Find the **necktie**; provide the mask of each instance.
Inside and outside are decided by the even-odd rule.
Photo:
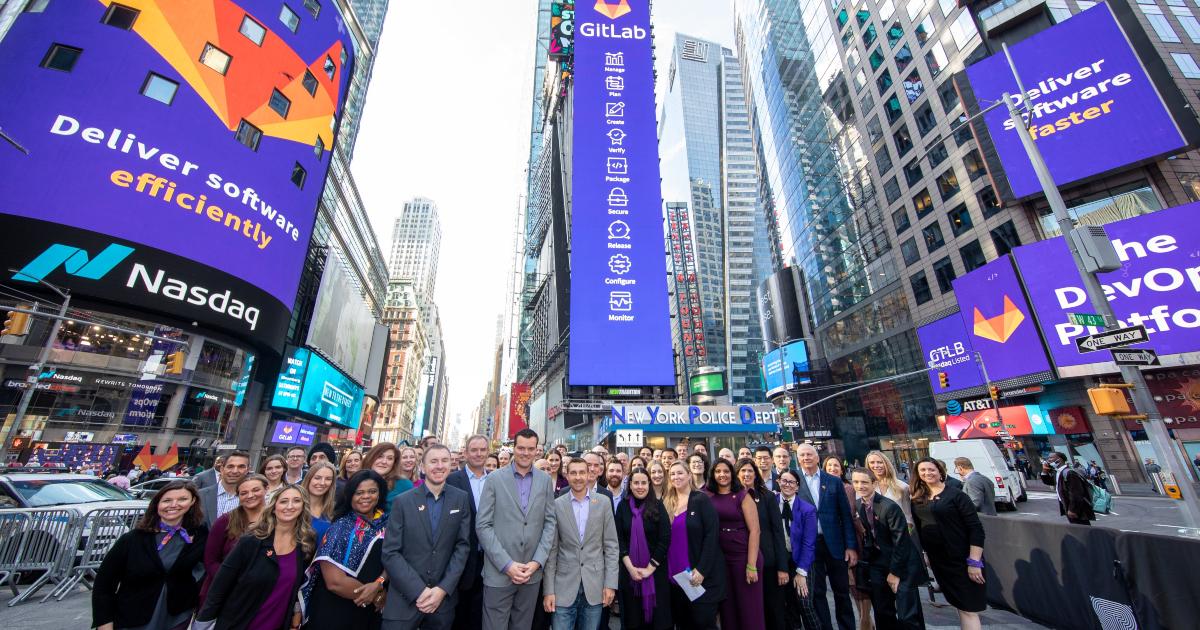
[[[791,505],[789,500],[785,498],[783,501],[783,514],[782,516],[785,527],[790,531],[790,527],[793,515]]]

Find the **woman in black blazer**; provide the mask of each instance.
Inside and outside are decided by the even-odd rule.
[[[286,483],[272,497],[262,518],[249,533],[241,537],[216,574],[192,630],[238,630],[267,628],[289,630],[300,626],[300,613],[293,613],[304,574],[313,556],[315,539],[307,497],[299,485]]]
[[[670,540],[671,524],[665,507],[655,495],[649,475],[643,468],[635,468],[629,477],[627,498],[619,504],[615,518],[620,547],[620,567],[618,596],[622,613],[622,628],[639,628],[666,629],[672,626],[669,570],[666,565]],[[640,531],[634,529],[635,515],[640,522]],[[649,584],[654,592],[647,593]]]
[[[203,575],[203,557],[208,533],[198,493],[193,485],[184,481],[173,481],[165,486],[154,496],[138,524],[115,542],[96,573],[92,598],[92,627],[98,630],[118,630],[128,628],[147,630],[181,630],[187,627],[198,601],[200,581]]]
[[[763,559],[764,569],[760,578],[763,582],[763,603],[765,626],[768,630],[787,630],[788,624],[786,616],[785,601],[787,593],[791,588],[791,579],[789,571],[789,555],[784,538],[783,526],[776,495],[767,489],[754,460],[744,459],[738,461],[736,473],[743,487],[747,488],[758,509],[760,528],[760,548]]]
[[[725,559],[718,542],[719,523],[717,513],[708,496],[693,487],[692,473],[684,463],[676,461],[668,471],[669,484],[664,494],[664,505],[671,520],[670,544],[668,548],[668,576],[671,581],[670,592],[672,616],[676,628],[691,630],[716,630],[720,604],[726,596]],[[704,587],[705,592],[694,601],[690,601],[674,581],[673,576],[689,568],[692,572],[691,584]]]

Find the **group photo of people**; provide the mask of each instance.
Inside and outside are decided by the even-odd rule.
[[[522,429],[507,447],[494,450],[488,438],[477,434],[452,447],[427,436],[416,447],[386,443],[340,453],[324,442],[257,460],[242,451],[227,452],[199,476],[171,480],[156,493],[137,525],[114,544],[95,577],[91,626],[100,630],[202,630],[387,629],[588,630],[603,628],[782,630],[925,628],[919,590],[934,582],[941,597],[958,611],[961,628],[978,628],[986,603],[982,506],[970,496],[972,462],[960,457],[952,474],[941,461],[927,458],[915,463],[908,483],[885,454],[874,450],[859,467],[820,452],[811,444],[757,445],[710,454],[704,444],[612,453],[600,445],[584,452],[545,447],[531,429]]]

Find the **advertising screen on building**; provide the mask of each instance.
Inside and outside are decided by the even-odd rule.
[[[320,351],[334,363],[361,383],[365,382],[376,320],[345,268],[339,253],[332,252],[326,262],[308,335],[307,345]]]
[[[1145,325],[1150,337],[1148,345],[1162,357],[1200,351],[1200,253],[1200,236],[1195,227],[1196,217],[1200,215],[1200,203],[1192,203],[1104,225],[1123,264],[1122,270],[1097,275],[1121,326]],[[1036,311],[1051,356],[1061,375],[1074,376],[1096,371],[1070,368],[1111,361],[1108,352],[1079,353],[1075,338],[1102,330],[1071,324],[1069,313],[1094,313],[1064,240],[1060,237],[1016,248],[1014,254],[1031,303]],[[1045,268],[1059,270],[1055,273],[1044,273]]]
[[[1050,371],[1050,366],[1035,323],[1010,257],[1006,255],[955,280],[953,285],[960,309],[960,316],[965,327],[971,333],[969,339],[972,347],[981,357],[984,370],[991,381],[996,382]]]
[[[1032,113],[1031,132],[1057,185],[1061,186],[1124,166],[1180,150],[1189,144],[1145,68],[1150,59],[1140,59],[1107,3],[1100,3],[1009,48]],[[1015,198],[1038,193],[1042,190],[1006,108],[1001,106],[983,115],[986,125]],[[1017,95],[1021,93],[1003,51],[966,68],[977,103],[985,107],[1002,100],[1002,93]]]
[[[298,445],[307,446],[313,443],[317,430],[314,426],[281,420],[275,422],[272,428],[270,442],[283,445]]]
[[[279,375],[271,407],[292,411],[353,429],[358,427],[364,398],[364,390],[347,376],[319,356],[304,348],[292,348],[285,357],[283,370]]]
[[[71,288],[77,295],[144,307],[191,321],[202,321],[254,340],[276,336],[293,303],[352,70],[351,41],[335,2],[282,4],[271,0],[124,0],[119,4],[106,1],[34,3],[18,17],[0,46],[0,72],[13,87],[0,102],[4,132],[24,148],[0,145],[0,205],[2,262],[19,269],[34,265],[21,281],[43,279]]]
[[[761,363],[764,377],[765,389],[768,396],[773,396],[787,389],[791,389],[798,384],[811,384],[811,378],[805,374],[810,371],[807,347],[805,341],[796,341],[773,350],[763,355]],[[801,373],[797,381],[797,372]]]
[[[573,134],[569,384],[575,385],[669,386],[676,383],[669,316],[654,92],[653,57],[650,36],[649,0],[602,0],[581,6],[575,15],[575,80]]]
[[[925,357],[926,367],[934,369],[929,372],[929,379],[934,394],[938,394],[982,386],[986,384],[980,372],[974,356],[971,335],[960,314],[956,313],[917,328],[917,336]],[[940,373],[945,373],[946,387],[942,387]]]
[[[1001,407],[998,415],[995,407],[973,411],[965,411],[956,415],[938,416],[938,425],[944,438],[951,440],[977,438],[997,438],[1002,426],[1009,436],[1045,435],[1054,433],[1052,423],[1046,413],[1036,405],[1018,405]]]
[[[689,390],[691,394],[696,395],[708,394],[711,395],[725,395],[728,391],[724,372],[717,371],[715,372],[694,375],[689,378]]]

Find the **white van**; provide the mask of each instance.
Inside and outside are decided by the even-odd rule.
[[[992,480],[998,509],[1016,510],[1018,502],[1027,501],[1025,480],[1019,472],[1011,469],[993,440],[985,438],[932,442],[929,447],[931,456],[944,464],[949,475],[954,475],[954,458],[965,457],[971,460],[975,470]]]

